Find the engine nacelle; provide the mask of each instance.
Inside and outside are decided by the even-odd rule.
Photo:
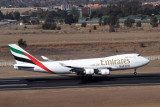
[[[99,74],[102,75],[110,75],[110,70],[108,69],[99,69]]]
[[[85,69],[84,72],[86,75],[93,75],[94,73],[94,69]]]

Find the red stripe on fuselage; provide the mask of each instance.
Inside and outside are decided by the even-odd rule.
[[[32,60],[32,62],[36,64],[36,65],[49,72],[53,72],[50,70],[40,62],[36,59],[30,55],[24,52],[23,52],[28,58]]]

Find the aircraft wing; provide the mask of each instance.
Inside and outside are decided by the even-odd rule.
[[[88,75],[93,75],[94,73],[102,75],[109,75],[111,70],[112,70],[112,67],[97,67],[99,68],[93,67],[78,67],[65,65],[64,63],[60,63],[61,65],[62,66],[67,67],[72,69],[70,71],[78,73],[76,74],[78,75],[82,75],[80,74],[85,75],[85,74]]]
[[[65,67],[78,69],[85,69],[82,67],[78,67],[66,65],[64,63],[60,63],[60,65]]]
[[[82,71],[86,69],[110,69],[111,71],[112,67],[97,67],[99,68],[91,67],[79,67],[66,65],[64,63],[60,63],[60,65],[65,67],[72,68],[72,70],[75,69],[75,70],[78,69],[80,70],[81,68]]]
[[[42,59],[49,61],[55,61],[57,60],[46,58],[48,57],[42,56],[41,55]]]

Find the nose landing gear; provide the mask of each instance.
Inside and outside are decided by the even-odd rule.
[[[137,75],[136,69],[134,69],[135,73],[134,71],[134,75]]]

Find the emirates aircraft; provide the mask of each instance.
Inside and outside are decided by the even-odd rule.
[[[110,71],[121,70],[133,69],[135,70],[134,74],[136,75],[136,69],[143,66],[148,64],[149,62],[149,60],[143,57],[138,54],[125,54],[112,56],[100,58],[85,59],[71,60],[66,60],[58,61],[50,59],[46,58],[48,57],[42,56],[42,58],[47,61],[40,61],[27,52],[16,44],[10,44],[8,45],[16,61],[16,64],[13,65],[15,69],[22,70],[32,71],[39,72],[49,73],[62,74],[68,74],[75,73],[80,76],[84,76],[101,75],[109,75],[110,73]]]

